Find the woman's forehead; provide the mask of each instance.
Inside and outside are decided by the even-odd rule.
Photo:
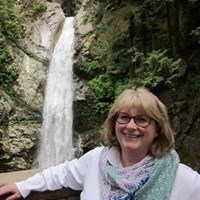
[[[123,109],[129,110],[133,108],[138,109],[144,109],[144,107],[143,102],[138,99],[133,99],[129,98],[125,99],[125,98],[118,104],[118,108],[120,109],[125,108]]]
[[[128,104],[130,105],[125,105],[118,108],[118,112],[121,112],[130,113],[134,111],[138,111],[137,112],[142,114],[143,112],[143,114],[147,112],[146,111],[142,105]]]
[[[118,111],[120,112],[130,114],[134,112],[135,113],[137,113],[141,115],[144,114],[146,114],[146,111],[143,109],[142,109],[135,107],[126,108],[128,107],[124,108],[123,108]]]
[[[149,111],[149,105],[148,105],[143,101],[138,100],[140,99],[125,99],[119,103],[116,108],[116,111],[119,112],[123,112],[130,113],[131,109],[133,112],[134,108],[138,113],[144,114],[147,114]]]

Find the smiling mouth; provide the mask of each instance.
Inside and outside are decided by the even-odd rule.
[[[122,133],[127,137],[125,138],[133,139],[137,139],[142,137],[142,135],[135,135],[127,133]]]

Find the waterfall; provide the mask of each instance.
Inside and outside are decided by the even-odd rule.
[[[65,20],[61,34],[56,45],[52,54],[48,75],[45,96],[43,112],[43,119],[41,135],[39,146],[38,156],[37,160],[39,168],[46,168],[53,165],[72,159],[74,156],[73,152],[72,137],[72,126],[73,114],[72,110],[73,98],[73,65],[74,43],[74,17],[69,17],[65,19]]]

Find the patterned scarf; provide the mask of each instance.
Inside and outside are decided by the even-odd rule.
[[[165,200],[169,199],[174,181],[179,162],[179,158],[177,154],[174,150],[167,154],[163,157],[158,159],[153,159],[152,157],[148,156],[138,163],[130,167],[122,167],[112,166],[108,159],[108,155],[111,149],[106,146],[102,151],[100,158],[99,166],[102,180],[101,191],[105,200]]]

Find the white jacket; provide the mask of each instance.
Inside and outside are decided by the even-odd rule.
[[[36,191],[53,190],[60,189],[63,187],[69,187],[75,190],[82,190],[81,195],[81,200],[103,200],[103,197],[100,191],[100,185],[99,160],[101,152],[104,147],[98,147],[83,155],[80,159],[75,159],[69,162],[67,160],[65,163],[46,169],[42,173],[38,173],[32,177],[24,181],[18,182],[16,184],[22,196],[25,197],[32,191]],[[177,173],[171,195],[170,200],[200,200],[200,175],[185,165],[181,164],[180,163]]]

